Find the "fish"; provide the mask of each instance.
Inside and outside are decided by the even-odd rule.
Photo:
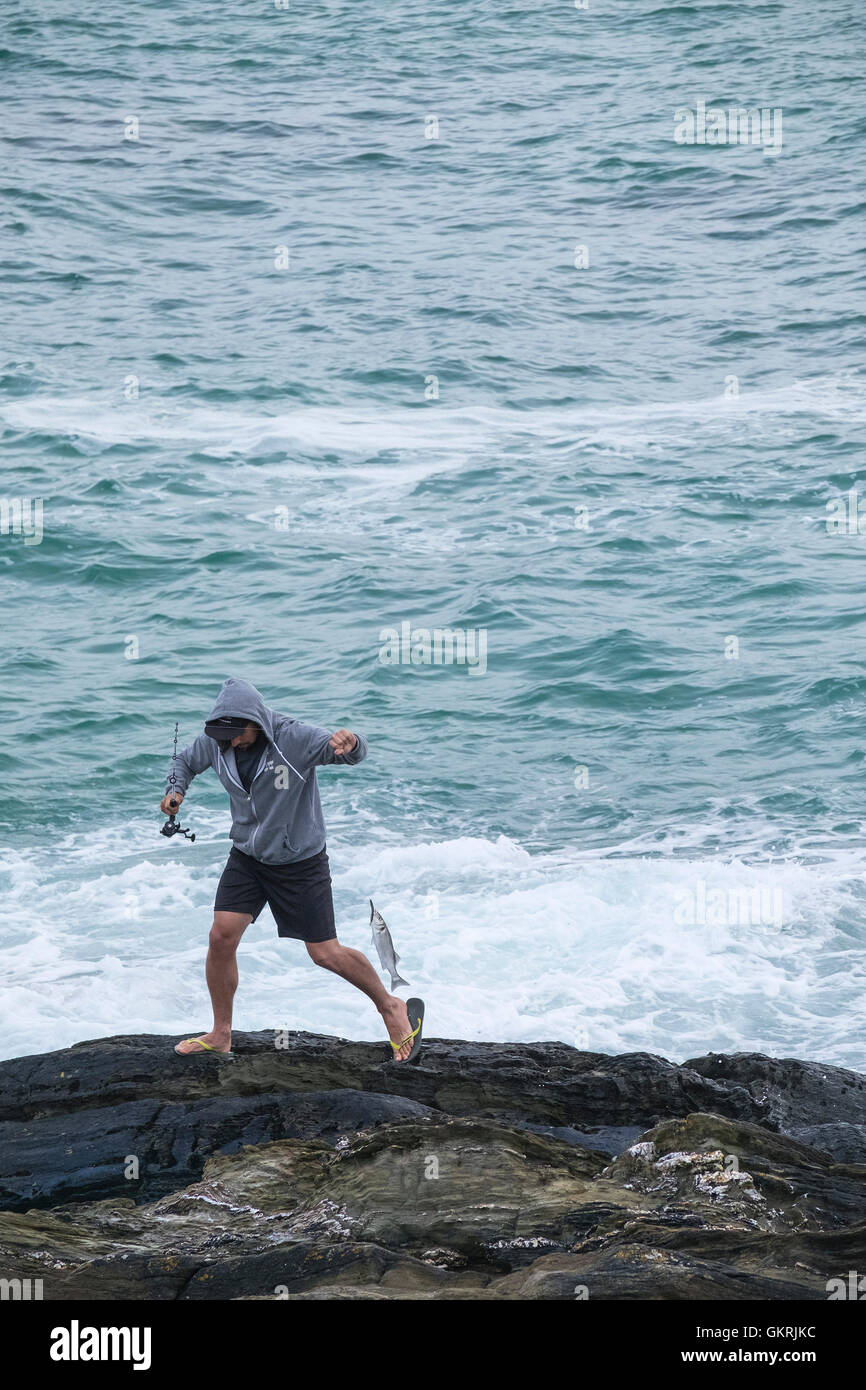
[[[372,928],[372,941],[376,948],[381,964],[382,969],[389,972],[391,976],[391,990],[395,989],[399,985],[410,984],[398,974],[396,968],[400,958],[397,954],[388,928],[382,916],[375,908],[371,899],[370,901],[371,914],[370,921]]]

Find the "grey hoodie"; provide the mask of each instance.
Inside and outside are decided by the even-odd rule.
[[[358,734],[356,747],[350,754],[336,755],[329,745],[331,735],[326,729],[294,720],[267,707],[256,687],[241,679],[227,678],[207,721],[226,716],[242,717],[262,727],[267,743],[247,794],[239,777],[234,750],[230,748],[223,755],[217,741],[202,733],[173,759],[174,788],[185,793],[193,777],[212,766],[229,795],[232,813],[231,840],[240,851],[268,864],[294,863],[318,853],[325,845],[325,828],[314,768],[334,763],[352,766],[366,758],[367,742]],[[173,785],[166,782],[167,794]]]

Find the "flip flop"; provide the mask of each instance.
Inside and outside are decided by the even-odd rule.
[[[217,1056],[234,1060],[234,1055],[231,1051],[227,1052],[223,1052],[206,1043],[202,1038],[189,1038],[183,1041],[190,1043],[197,1043],[204,1050]],[[179,1053],[176,1046],[175,1049],[176,1055],[183,1056],[202,1055],[199,1053],[192,1052],[186,1053]]]
[[[390,1046],[396,1054],[406,1042],[415,1039],[414,1044],[409,1056],[403,1064],[413,1063],[418,1061],[420,1054],[423,1035],[424,1005],[423,1001],[417,998],[407,1000],[407,1008],[410,1024],[415,1023],[414,1029],[400,1043],[396,1044],[389,1039]]]

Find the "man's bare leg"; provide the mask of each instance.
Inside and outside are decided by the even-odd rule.
[[[230,1051],[233,998],[239,981],[236,957],[237,947],[246,928],[252,920],[252,915],[221,911],[215,913],[209,940],[209,947],[206,964],[206,979],[212,1003],[214,1019],[212,1031],[200,1035],[210,1048],[222,1052]],[[199,1053],[208,1050],[193,1043],[181,1043],[174,1050],[180,1054]]]
[[[400,1043],[411,1031],[406,1003],[398,997],[388,993],[367,957],[360,951],[341,945],[338,940],[332,939],[321,943],[307,943],[307,950],[315,963],[336,973],[357,987],[371,999],[386,1024],[389,1036],[393,1042]],[[415,1042],[411,1041],[404,1044],[394,1055],[395,1061],[407,1061]]]

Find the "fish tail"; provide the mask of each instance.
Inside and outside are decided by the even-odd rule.
[[[399,985],[409,986],[409,982],[405,980],[397,974],[392,974],[391,986],[392,990]]]

